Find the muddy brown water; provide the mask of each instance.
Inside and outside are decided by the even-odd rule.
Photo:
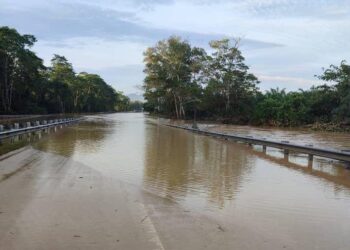
[[[283,158],[283,153],[275,149],[268,149],[266,154],[258,147],[251,148],[246,145],[213,138],[161,125],[163,120],[149,117],[141,113],[116,114],[88,116],[86,120],[77,125],[65,127],[31,142],[34,148],[67,157],[135,186],[159,197],[173,201],[184,209],[194,211],[199,214],[204,214],[220,224],[220,229],[226,231],[238,225],[251,230],[256,235],[263,234],[269,241],[278,238],[286,244],[280,247],[294,246],[294,249],[350,249],[350,172],[339,162],[316,157],[312,166],[308,165],[307,156],[292,154],[289,160]],[[303,131],[258,129],[247,127],[223,126],[217,127],[201,124],[209,129],[266,137],[300,143],[345,148],[350,147],[350,134],[315,133]]]

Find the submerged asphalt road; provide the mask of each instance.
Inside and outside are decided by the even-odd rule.
[[[350,249],[350,178],[349,171],[323,159],[316,159],[312,169],[301,164],[307,159],[303,156],[290,155],[298,164],[285,162],[280,151],[271,150],[264,154],[244,145],[194,134],[159,125],[157,120],[138,114],[113,114],[89,117],[80,124],[59,129],[55,132],[45,135],[17,150],[0,156],[0,250],[111,249],[308,249]],[[282,158],[275,159],[280,153]]]
[[[0,249],[8,250],[17,249],[39,250],[56,249],[231,249],[239,244],[232,235],[232,231],[228,232],[216,222],[204,217],[183,209],[170,200],[158,197],[116,179],[106,176],[87,166],[65,157],[36,150],[31,147],[26,147],[10,157],[3,156],[0,165],[0,198]],[[260,247],[258,241],[253,242],[248,239],[252,237],[247,233],[247,242],[243,244],[252,247]]]

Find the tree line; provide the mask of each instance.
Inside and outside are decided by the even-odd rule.
[[[228,123],[285,126],[297,126],[307,124],[336,122],[340,123],[349,122],[350,114],[350,66],[343,61],[337,66],[332,65],[317,77],[325,83],[319,86],[314,86],[307,90],[287,92],[283,89],[273,89],[263,92],[258,89],[259,79],[251,73],[239,48],[239,40],[235,41],[225,39],[209,42],[210,54],[202,48],[194,47],[187,41],[177,37],[171,37],[165,40],[160,41],[154,46],[149,48],[144,52],[145,74],[144,84],[145,110],[181,119],[191,118],[195,116],[206,119],[213,119]]]
[[[7,27],[0,27],[0,114],[7,114],[58,113],[123,111],[128,109],[130,100],[120,92],[115,91],[115,89],[106,83],[99,75],[82,72],[77,74],[74,70],[72,65],[64,56],[54,55],[52,59],[49,67],[44,66],[43,60],[36,55],[31,49],[37,39],[31,35],[21,35],[14,29]]]

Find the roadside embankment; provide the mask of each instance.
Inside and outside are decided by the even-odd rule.
[[[303,145],[311,145],[322,148],[332,148],[338,150],[346,150],[350,149],[350,133],[334,133],[333,131],[315,130],[308,128],[300,128],[265,127],[242,125],[222,124],[213,122],[201,121],[197,121],[197,128],[214,132],[225,133],[243,136],[251,136],[254,138],[258,138],[279,141],[288,141],[292,143]],[[192,127],[194,121],[188,120],[180,120],[162,119],[161,117],[161,122],[169,124],[182,125]]]

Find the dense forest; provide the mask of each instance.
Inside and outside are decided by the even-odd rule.
[[[145,110],[152,112],[182,119],[189,118],[196,116],[202,119],[211,119],[228,123],[283,126],[298,126],[308,124],[330,123],[345,124],[349,123],[350,113],[350,66],[344,61],[338,66],[331,65],[329,69],[324,70],[323,74],[317,77],[324,81],[323,85],[315,86],[310,89],[288,92],[283,89],[274,89],[264,92],[258,91],[259,80],[251,73],[239,48],[239,41],[233,41],[226,39],[210,42],[210,49],[212,53],[208,54],[203,48],[194,47],[188,42],[178,37],[170,37],[169,39],[160,41],[153,47],[148,48],[144,53],[145,71],[146,76],[144,82]]]
[[[50,67],[45,67],[43,61],[30,49],[36,41],[35,37],[31,35],[21,35],[14,29],[7,27],[0,27],[0,113],[3,114],[64,113],[81,112],[92,112],[123,111],[129,109],[129,99],[120,92],[117,92],[98,75],[82,72],[77,74],[74,70],[72,65],[64,56],[56,55],[52,58]]]
[[[54,55],[50,66],[46,67],[43,62],[31,49],[37,39],[31,35],[21,35],[14,29],[7,27],[0,27],[0,114],[34,114],[86,112],[97,112],[143,110],[180,119],[187,119],[196,116],[200,119],[210,119],[229,123],[283,126],[298,126],[308,124],[323,124],[327,123],[346,124],[350,123],[350,66],[344,61],[338,66],[332,65],[317,77],[325,83],[306,90],[287,92],[283,89],[273,89],[263,92],[259,90],[259,79],[251,73],[239,48],[239,41],[224,39],[210,42],[210,54],[202,48],[193,47],[188,41],[175,37],[160,41],[153,47],[148,48],[144,54],[145,70],[144,91],[145,103],[131,102],[128,97],[116,91],[98,75],[84,72],[76,73],[72,65],[64,56]]]

